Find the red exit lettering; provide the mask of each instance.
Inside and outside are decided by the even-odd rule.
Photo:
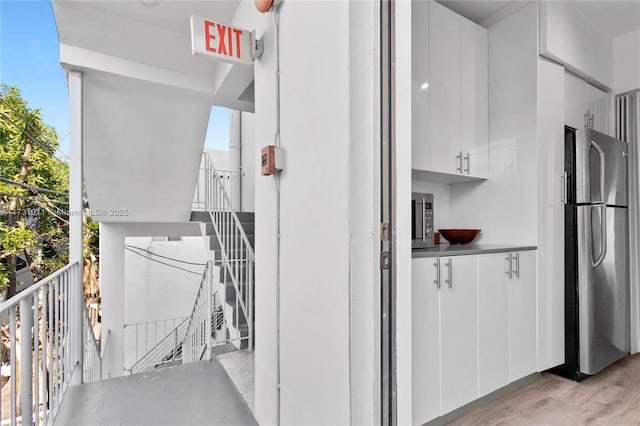
[[[205,28],[205,47],[208,51],[222,55],[233,57],[235,50],[235,55],[237,58],[241,58],[241,48],[240,39],[243,32],[242,30],[237,29],[205,20],[204,22]]]

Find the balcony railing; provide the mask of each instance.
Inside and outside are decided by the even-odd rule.
[[[9,412],[1,412],[2,423],[46,425],[52,424],[65,394],[70,384],[96,380],[100,378],[101,360],[98,345],[88,320],[81,294],[82,278],[80,262],[75,262],[44,278],[28,289],[0,304],[0,316],[3,320],[3,337],[9,341],[10,375],[9,402],[0,401],[0,407],[9,407]],[[75,316],[82,311],[84,315],[82,322]],[[77,349],[83,347],[87,350],[83,353]]]

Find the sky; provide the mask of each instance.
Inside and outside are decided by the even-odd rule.
[[[69,131],[69,117],[68,113],[69,103],[65,74],[59,63],[59,41],[51,1],[47,0],[0,0],[0,83],[18,86],[30,108],[40,109],[45,123],[54,127],[57,131],[60,149],[59,157],[63,159],[68,155]],[[223,108],[213,107],[204,147],[211,149],[228,149],[229,123],[229,111]]]

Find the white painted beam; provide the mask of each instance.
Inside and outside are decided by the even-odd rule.
[[[214,92],[213,84],[207,79],[142,63],[94,51],[61,43],[60,48],[60,61],[65,69],[81,71],[93,70],[130,78],[174,87],[190,91],[207,96],[212,96]]]

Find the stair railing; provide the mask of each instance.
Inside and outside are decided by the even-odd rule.
[[[83,329],[84,337],[83,376],[83,383],[92,383],[96,381],[102,380],[102,359],[100,349],[100,344],[95,337],[95,336],[91,320],[87,309],[83,309]]]
[[[226,190],[226,183],[222,176],[216,169],[208,154],[203,152],[203,162],[205,173],[205,208],[210,213],[214,230],[221,249],[222,256],[221,263],[221,272],[225,278],[230,276],[235,292],[235,305],[236,325],[240,324],[238,315],[243,315],[248,327],[248,349],[253,350],[253,316],[254,272],[255,254],[234,208],[233,204]]]
[[[182,351],[183,363],[188,363],[197,362],[204,359],[211,360],[212,321],[213,307],[213,267],[212,262],[208,262],[205,268],[197,294],[195,302],[188,320],[187,330],[182,345]]]
[[[82,284],[81,263],[75,262],[64,267],[4,302],[0,304],[0,317],[2,321],[2,332],[3,346],[8,340],[10,363],[9,401],[0,405],[9,408],[10,413],[0,413],[0,418],[12,425],[23,424],[52,425],[63,398],[72,382],[80,382],[84,372],[77,369],[90,353],[84,352],[82,360],[74,352],[75,345],[80,344],[91,351],[96,349],[97,342],[85,330],[85,324],[78,324],[74,314],[85,307],[83,300],[76,299]],[[87,372],[91,379],[96,370],[89,364]],[[20,384],[18,387],[18,365],[16,361],[20,361]]]
[[[130,367],[125,369],[126,374],[133,374],[161,367],[174,362],[182,361],[183,353],[183,343],[187,334],[190,317],[175,319],[180,321],[173,329],[168,332],[163,333],[164,336],[150,349],[145,349],[145,354],[141,357]],[[172,320],[164,320],[160,322],[167,322]]]

